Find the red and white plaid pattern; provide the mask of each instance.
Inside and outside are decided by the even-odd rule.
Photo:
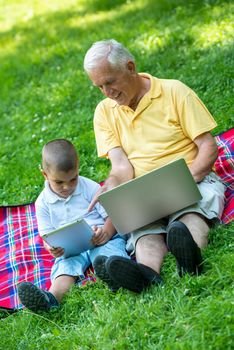
[[[222,181],[226,184],[227,188],[225,194],[225,206],[222,217],[222,221],[225,225],[234,220],[234,128],[231,129],[216,136],[216,140],[219,150],[219,154],[217,159],[214,165],[216,173],[221,177]]]

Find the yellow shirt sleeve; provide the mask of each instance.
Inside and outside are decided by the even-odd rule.
[[[121,145],[120,141],[117,137],[116,134],[113,129],[113,124],[111,128],[109,121],[108,120],[108,111],[104,106],[105,105],[101,102],[100,102],[97,107],[95,111],[94,118],[94,129],[96,141],[98,157],[108,157],[108,152],[112,149],[116,147],[121,147]],[[111,118],[110,113],[109,114],[109,118]],[[108,109],[108,105],[107,108]]]
[[[217,124],[212,116],[201,100],[199,98],[191,89],[188,89],[188,93],[183,98],[179,106],[178,107],[179,113],[178,113],[181,126],[183,131],[186,136],[193,140],[200,135],[206,132],[208,132],[215,128]]]

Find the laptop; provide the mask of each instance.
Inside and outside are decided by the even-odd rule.
[[[134,230],[144,226],[193,204],[199,201],[202,197],[196,183],[193,178],[184,159],[179,159],[136,178],[129,181],[99,195],[99,200],[101,204],[105,209],[108,215],[112,220],[113,224],[118,232],[122,234],[126,234]]]
[[[94,233],[91,227],[87,223],[84,219],[78,219],[77,221],[70,223],[48,233],[42,236],[42,237],[50,246],[55,247],[62,247],[64,250],[64,257],[66,258],[77,255],[83,252],[93,248],[94,246],[91,241]]]

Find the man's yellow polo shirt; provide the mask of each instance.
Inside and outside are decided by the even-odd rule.
[[[197,147],[193,141],[198,136],[215,128],[217,124],[207,109],[195,93],[180,81],[155,78],[148,74],[142,73],[141,75],[149,77],[151,85],[150,90],[144,95],[134,112],[129,106],[118,105],[115,101],[107,98],[100,102],[96,109],[94,119],[94,128],[98,153],[98,157],[107,157],[110,150],[116,147],[122,147],[134,168],[136,177],[179,158],[184,158],[188,164],[192,162],[196,156],[197,152]]]

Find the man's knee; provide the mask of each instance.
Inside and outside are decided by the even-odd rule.
[[[136,243],[136,247],[141,248],[153,248],[160,245],[165,245],[165,241],[164,234],[148,234],[150,235],[146,235],[139,238]]]
[[[184,223],[188,228],[193,237],[194,241],[195,241],[199,248],[203,248],[207,246],[208,242],[209,225],[208,224],[206,219],[202,215],[195,213],[188,213],[179,218],[178,220]]]

